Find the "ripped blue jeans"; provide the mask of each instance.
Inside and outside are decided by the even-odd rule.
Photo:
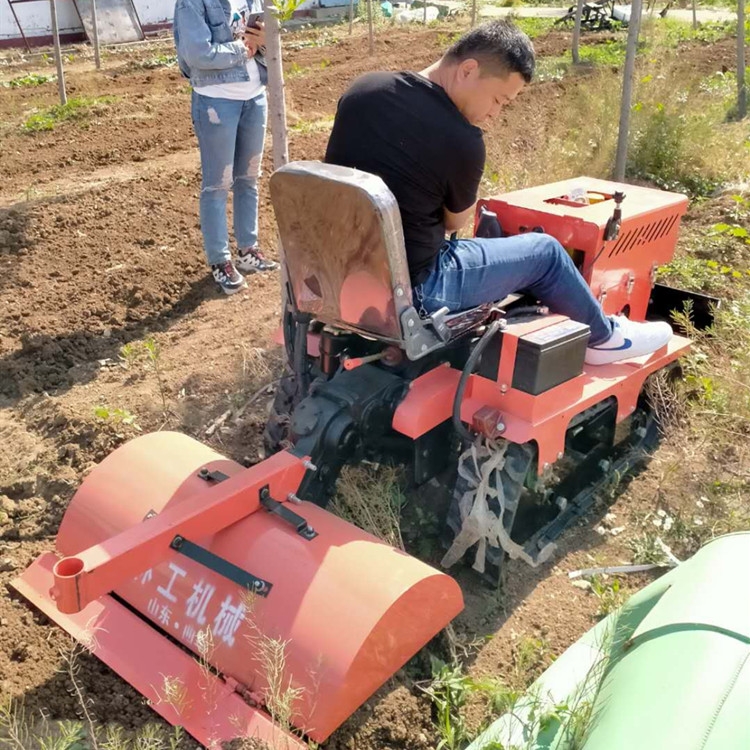
[[[202,184],[200,196],[200,221],[206,255],[209,265],[224,263],[230,259],[227,219],[227,201],[229,190],[233,190],[233,219],[235,240],[240,249],[255,247],[258,239],[258,188],[267,119],[267,102],[265,93],[246,101],[207,97],[193,92],[191,111],[194,129],[199,143],[202,173]]]

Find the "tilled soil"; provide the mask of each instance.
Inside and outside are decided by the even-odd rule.
[[[0,108],[0,310],[0,580],[7,594],[0,601],[0,683],[3,695],[23,698],[28,717],[80,718],[80,698],[71,691],[70,639],[6,588],[10,580],[41,552],[53,548],[55,532],[68,502],[90,468],[139,430],[178,429],[205,441],[238,461],[257,462],[268,394],[262,388],[278,371],[279,355],[269,343],[279,315],[278,276],[251,276],[248,291],[225,300],[206,274],[197,215],[200,176],[189,114],[189,90],[174,67],[143,70],[136,55],[107,61],[101,74],[79,64],[68,76],[69,96],[113,98],[96,104],[86,119],[64,123],[51,132],[24,134],[20,126],[34,110],[56,104],[56,85],[3,90]],[[468,606],[455,625],[461,643],[492,636],[471,658],[476,672],[504,676],[518,669],[517,646],[526,638],[542,642],[536,672],[593,624],[594,597],[570,586],[564,572],[597,561],[627,561],[629,552],[614,539],[595,533],[591,521],[566,536],[554,563],[535,570],[512,563],[502,597],[477,585],[468,574],[460,573]],[[322,46],[303,47],[287,38],[287,87],[292,159],[321,159],[337,99],[354,76],[372,69],[423,68],[444,49],[456,25],[432,29],[390,29],[378,35],[375,58],[368,57],[362,33]],[[413,685],[414,673],[408,669],[397,674],[331,738],[327,748],[367,750],[432,748],[438,744],[428,699]],[[517,149],[531,149],[542,140],[569,88],[581,82],[567,80],[533,85],[488,136],[489,151],[497,160]],[[95,722],[136,729],[156,718],[142,698],[96,659],[78,654],[75,677]],[[705,66],[708,73],[732,62],[733,47],[731,41],[684,53],[685,64]],[[647,473],[632,484],[628,503],[620,499],[613,510],[625,518],[635,513],[632,497],[652,503],[654,480]],[[120,347],[153,336],[159,347],[157,367],[140,356],[124,362]],[[275,255],[272,211],[266,181],[262,184],[260,231],[271,256]],[[540,54],[558,56],[567,49],[567,34],[554,33],[536,42]],[[96,406],[127,410],[136,424],[94,416]],[[252,395],[256,397],[248,409],[236,408]],[[232,415],[217,426],[217,419],[230,410]],[[416,667],[425,678],[429,666]]]

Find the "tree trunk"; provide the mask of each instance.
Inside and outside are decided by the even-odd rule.
[[[367,0],[368,19],[369,39],[369,54],[372,56],[374,53],[374,40],[373,21],[372,4],[372,0]]]
[[[745,51],[745,4],[744,0],[738,0],[738,25],[737,48],[737,69],[738,101],[737,110],[738,118],[742,120],[747,114],[746,62]]]
[[[91,18],[93,34],[93,42],[95,62],[95,66],[97,70],[101,69],[101,61],[99,37],[98,22],[98,17],[96,4],[96,0],[91,0],[92,9],[91,12],[92,18]]]
[[[477,16],[477,0],[472,0],[471,15],[471,28],[475,27]]]
[[[642,0],[633,0],[631,7],[624,72],[619,129],[614,176],[615,180],[620,181],[624,180],[627,157],[629,126],[634,75],[642,7]]]
[[[350,0],[349,5],[349,35],[351,36],[353,32],[353,28],[354,0]]]
[[[423,0],[424,4],[423,15],[423,21],[424,25],[427,25],[427,0]]]
[[[266,58],[268,74],[268,82],[267,89],[269,105],[269,117],[273,148],[273,169],[278,169],[289,162],[287,128],[282,60],[282,54],[279,21],[274,12],[274,0],[265,0],[264,21],[266,36]],[[287,292],[288,277],[281,240],[277,236],[277,245],[281,271],[281,318],[283,321],[289,302]]]
[[[692,0],[692,26],[693,30],[697,30],[697,15],[696,0]]]
[[[574,65],[580,64],[579,47],[581,27],[581,22],[584,0],[578,0],[576,8],[572,41],[572,61]]]
[[[264,19],[266,38],[266,58],[268,74],[268,87],[269,117],[273,148],[273,166],[276,170],[288,162],[288,144],[281,45],[280,30],[278,18],[274,12],[273,0],[266,0]]]
[[[54,48],[54,55],[56,64],[58,81],[58,87],[61,105],[67,104],[67,99],[61,50],[60,45],[57,16],[55,0],[50,0],[51,26]]]

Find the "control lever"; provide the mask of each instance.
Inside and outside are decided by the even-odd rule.
[[[349,371],[366,364],[383,359],[388,351],[384,350],[380,352],[372,355],[360,357],[350,357],[346,355],[342,355],[341,359],[345,370]]]
[[[615,192],[613,196],[615,203],[615,208],[612,215],[608,221],[604,233],[604,241],[611,241],[617,239],[619,235],[622,215],[621,205],[626,196],[623,192]]]

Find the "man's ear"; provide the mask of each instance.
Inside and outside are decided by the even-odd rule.
[[[465,80],[477,76],[479,72],[479,64],[477,60],[469,57],[461,62],[458,67],[458,76],[460,80]]]

